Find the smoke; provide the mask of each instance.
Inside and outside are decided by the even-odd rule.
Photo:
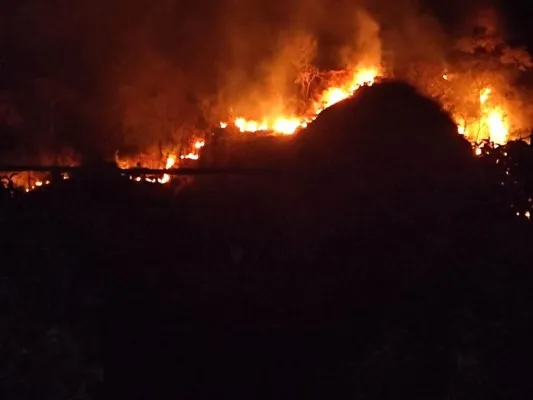
[[[218,64],[218,83],[223,101],[236,113],[246,112],[257,116],[285,112],[293,107],[291,103],[298,68],[304,64],[314,61],[316,46],[316,21],[313,16],[320,5],[319,1],[312,2],[305,8],[301,2],[285,2],[229,0],[220,26],[222,31],[220,44],[225,50]]]
[[[21,80],[45,77],[66,85],[78,94],[87,119],[78,123],[94,132],[86,143],[113,139],[120,143],[125,132],[125,116],[135,115],[140,121],[152,120],[157,113],[148,106],[163,97],[168,105],[178,104],[168,125],[180,125],[200,108],[210,104],[210,122],[225,119],[230,111],[252,118],[279,113],[289,114],[298,108],[299,88],[297,78],[310,65],[326,70],[381,64],[392,70],[400,70],[420,61],[443,65],[447,62],[457,34],[471,34],[473,26],[490,27],[495,34],[503,36],[504,29],[497,14],[475,2],[464,4],[458,0],[451,0],[428,7],[429,0],[305,0],[138,0],[132,3],[121,0],[115,2],[78,0],[49,3],[40,0],[32,2],[22,2],[12,11],[6,12],[8,24],[2,27],[4,37],[18,37],[18,41],[4,47],[6,66],[2,65],[6,81],[15,82],[12,76],[19,76]],[[136,135],[144,140],[156,141],[169,135],[166,129],[145,129],[140,123]],[[124,98],[124,85],[133,96]],[[166,66],[153,73],[155,63]],[[481,8],[489,11],[478,13]]]
[[[310,65],[325,66],[332,69],[342,68],[355,62],[372,65],[379,65],[381,61],[381,43],[379,23],[364,9],[361,2],[344,2],[332,5],[323,0],[315,0],[308,3],[297,1],[280,3],[256,1],[253,8],[243,6],[226,13],[223,25],[229,57],[220,63],[221,72],[219,81],[222,97],[228,105],[237,114],[245,114],[251,118],[263,115],[294,112],[298,105],[297,97],[298,87],[295,82],[301,74],[309,70]],[[233,4],[241,5],[240,1],[234,0]]]
[[[297,91],[294,82],[306,68],[306,64],[312,64],[329,69],[350,69],[360,66],[378,66],[385,64],[391,69],[404,68],[414,61],[424,60],[443,63],[449,46],[447,37],[437,20],[422,10],[417,2],[406,0],[392,3],[386,0],[370,1],[340,1],[332,3],[325,0],[277,2],[256,1],[253,6],[248,6],[241,0],[230,0],[231,6],[226,7],[221,26],[224,33],[221,37],[228,56],[218,64],[220,71],[218,83],[224,102],[238,114],[247,114],[250,118],[280,112],[289,113],[295,108]],[[308,54],[312,46],[314,53]]]
[[[382,62],[382,40],[380,34],[381,29],[379,23],[365,10],[361,8],[355,11],[354,24],[353,44],[345,46],[341,52],[341,58],[345,66],[351,66],[358,65],[366,67],[373,66],[379,66]]]

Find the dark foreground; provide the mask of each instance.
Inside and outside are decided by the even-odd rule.
[[[341,398],[530,399],[533,392],[533,353],[530,345],[533,323],[530,223],[495,212],[494,205],[465,209],[461,214],[445,215],[440,225],[395,218],[394,200],[381,209],[373,198],[352,198],[348,204],[301,203],[306,194],[290,192],[290,182],[281,180],[258,182],[202,179],[190,190],[177,195],[167,188],[129,184],[65,183],[5,204],[2,210],[2,304],[0,377],[1,399],[123,398],[128,399],[193,398],[259,398],[278,399]],[[320,197],[320,186],[309,189]]]

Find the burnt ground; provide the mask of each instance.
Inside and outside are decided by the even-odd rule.
[[[396,219],[395,198],[379,199],[359,195],[351,197],[348,204],[301,201],[311,193],[320,194],[323,186],[295,186],[294,178],[264,180],[203,178],[176,196],[169,188],[121,183],[62,183],[4,204],[2,218],[2,308],[2,339],[1,386],[5,399],[55,398],[102,398],[105,392],[121,398],[333,398],[531,398],[532,355],[530,341],[533,324],[531,252],[531,227],[526,221],[498,214],[494,204],[463,209],[459,214],[447,215],[445,226]]]

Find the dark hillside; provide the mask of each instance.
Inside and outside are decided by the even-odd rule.
[[[106,397],[135,399],[154,398],[314,399],[335,398],[443,398],[474,399],[501,398],[530,399],[531,383],[532,272],[530,260],[532,233],[529,222],[505,217],[493,200],[492,189],[467,171],[476,164],[469,150],[450,128],[449,118],[406,86],[394,82],[373,87],[324,113],[293,142],[300,153],[283,175],[256,177],[198,177],[176,194],[168,187],[99,180],[90,174],[4,204],[0,243],[4,245],[3,297],[13,317],[2,321],[10,359],[2,358],[2,387],[9,399],[68,398],[82,389],[98,399],[99,366],[104,365]],[[394,123],[381,118],[396,105],[399,110]],[[401,140],[392,131],[406,134]]]
[[[327,109],[305,130],[298,137],[298,148],[307,165],[318,168],[344,168],[347,174],[370,179],[377,178],[376,185],[386,185],[398,179],[416,180],[420,178],[453,180],[462,175],[471,161],[471,149],[468,143],[456,134],[456,126],[450,117],[433,101],[417,93],[416,89],[402,82],[387,81],[370,87],[364,87],[357,91],[354,97],[337,104]]]

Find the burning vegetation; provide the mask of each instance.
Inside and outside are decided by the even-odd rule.
[[[123,84],[117,95],[116,113],[120,116],[125,137],[138,138],[134,146],[127,142],[115,155],[115,163],[122,169],[141,167],[153,169],[169,169],[195,165],[201,158],[204,150],[222,129],[232,140],[258,134],[290,136],[305,130],[324,110],[352,96],[363,87],[385,80],[404,80],[435,101],[453,118],[458,133],[468,139],[477,155],[482,155],[481,144],[487,142],[493,147],[502,146],[511,140],[526,138],[532,128],[529,108],[526,103],[526,96],[516,83],[519,76],[533,67],[533,63],[525,50],[508,46],[494,23],[477,22],[472,34],[454,39],[454,45],[436,57],[410,57],[407,63],[395,60],[388,55],[396,50],[386,39],[386,35],[370,13],[359,9],[354,16],[356,29],[352,43],[343,47],[337,57],[342,68],[338,70],[322,69],[320,37],[306,30],[282,30],[266,64],[260,65],[258,79],[247,78],[239,69],[216,97],[193,98],[184,91],[177,93],[167,90],[169,86],[184,87],[186,77],[162,59],[152,57],[154,61],[148,69],[141,63],[124,77]],[[40,175],[30,179],[17,177],[14,182],[29,191],[50,180],[49,176]],[[170,173],[157,176],[130,176],[131,180],[165,184],[171,181]]]

